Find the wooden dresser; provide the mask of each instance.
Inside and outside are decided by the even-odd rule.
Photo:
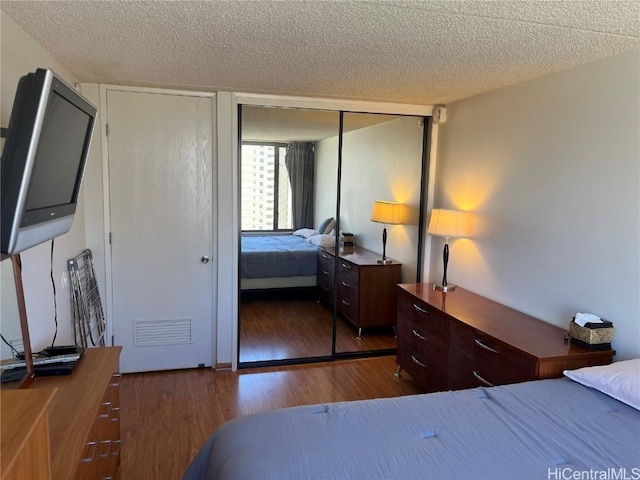
[[[611,363],[615,352],[611,350],[590,352],[565,341],[565,330],[458,287],[455,291],[447,293],[434,290],[432,284],[403,284],[398,286],[397,330],[398,338],[397,354],[398,374],[404,369],[429,392],[506,384],[539,379],[561,377],[563,370]]]
[[[397,263],[383,264],[377,262],[380,255],[360,247],[344,247],[338,257],[337,274],[337,306],[338,312],[358,328],[358,338],[361,338],[362,328],[388,326],[394,326],[396,322],[397,293],[396,286],[400,281],[401,275],[401,264]],[[333,249],[319,248],[318,253],[318,283],[321,301],[330,306],[333,306],[334,292],[335,258]]]
[[[15,454],[23,464],[18,471],[46,472],[44,464],[49,458],[49,475],[38,475],[34,478],[69,479],[95,479],[118,478],[120,453],[119,392],[119,358],[121,347],[88,348],[76,365],[71,375],[64,376],[36,377],[26,389],[12,391],[2,387],[2,413],[28,408],[29,412],[21,412],[22,417],[32,422],[41,419],[36,427],[22,431],[23,438],[14,434],[8,439],[3,419],[2,438],[3,478],[28,478],[21,475],[5,477],[4,462],[5,450],[20,447]],[[48,405],[43,402],[32,402],[23,406],[16,405],[16,395],[48,399]],[[31,431],[40,432],[36,437],[42,439],[42,429],[48,418],[48,442],[35,443]]]
[[[0,479],[46,479],[51,478],[51,467],[49,455],[49,431],[48,408],[56,390],[24,390],[2,391],[0,395],[1,437],[1,460]]]

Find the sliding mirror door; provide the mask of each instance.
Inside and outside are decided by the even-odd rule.
[[[287,362],[294,359],[332,357],[333,312],[325,303],[319,301],[318,287],[318,250],[336,237],[331,234],[336,209],[339,112],[253,106],[239,106],[240,128],[239,162],[241,243],[240,250],[239,363],[241,367],[259,365],[263,362]]]
[[[336,305],[338,311],[336,353],[379,351],[395,348],[396,283],[416,283],[419,267],[420,236],[419,231],[423,154],[423,118],[416,117],[355,113],[344,113],[341,163],[339,224],[340,236]]]

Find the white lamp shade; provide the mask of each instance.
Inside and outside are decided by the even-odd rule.
[[[457,237],[466,237],[468,234],[468,218],[466,212],[440,209],[433,209],[432,211],[428,229],[428,234],[438,236],[450,238]]]
[[[402,224],[407,222],[407,209],[405,205],[399,203],[376,200],[373,205],[371,216],[371,221],[386,224]]]

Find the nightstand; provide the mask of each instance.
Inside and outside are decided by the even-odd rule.
[[[400,281],[401,275],[401,263],[394,263],[383,264],[377,262],[381,255],[360,247],[356,246],[342,249],[338,256],[337,263],[337,309],[340,314],[358,328],[358,338],[360,339],[364,328],[396,325],[397,293],[397,285]],[[333,306],[335,265],[336,260],[333,249],[319,248],[318,253],[318,283],[320,294],[320,300],[328,306]]]

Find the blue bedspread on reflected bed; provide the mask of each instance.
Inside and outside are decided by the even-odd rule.
[[[626,477],[605,478],[640,478],[640,412],[606,395],[564,378],[504,386],[385,399],[296,407],[240,417],[221,427],[204,446],[185,474],[186,480],[215,479],[466,479],[524,479],[603,478],[566,476],[592,471],[626,472]]]
[[[242,236],[241,241],[240,270],[241,278],[264,278],[298,276],[309,276],[316,275],[317,267],[317,246],[310,243],[300,236],[290,235],[272,236]]]

